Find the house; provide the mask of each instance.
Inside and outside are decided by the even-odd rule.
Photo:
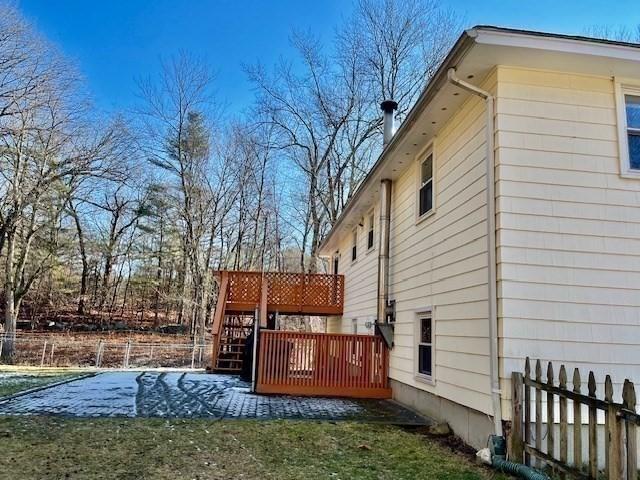
[[[322,244],[320,253],[345,280],[343,314],[328,321],[328,332],[383,334],[391,346],[389,376],[394,399],[437,419],[446,420],[457,434],[474,447],[484,447],[489,434],[502,429],[502,421],[511,419],[511,372],[523,370],[526,356],[594,371],[600,381],[609,373],[615,381],[640,381],[640,45],[479,25],[462,34],[395,135],[392,126],[394,102],[385,101],[385,146],[381,155]]]

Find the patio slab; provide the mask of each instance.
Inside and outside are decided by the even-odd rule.
[[[0,415],[40,415],[86,417],[149,417],[172,418],[249,419],[345,420],[410,425],[423,425],[430,422],[392,401],[257,395],[251,393],[248,384],[233,376],[199,373],[145,371],[141,372],[119,371],[101,373],[97,375],[44,389],[0,402]]]

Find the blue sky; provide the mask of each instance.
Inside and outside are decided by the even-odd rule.
[[[106,110],[127,109],[135,103],[136,78],[154,74],[158,68],[159,58],[185,49],[207,59],[218,73],[217,90],[232,112],[238,112],[250,105],[252,98],[251,86],[246,80],[241,64],[259,61],[268,65],[276,61],[278,57],[291,55],[288,38],[292,28],[309,29],[323,38],[329,38],[341,17],[349,15],[351,0],[283,0],[279,1],[235,0],[19,0],[20,9],[45,35],[77,62],[99,107]],[[594,1],[554,0],[482,0],[445,0],[443,4],[459,12],[466,24],[490,24],[565,33],[582,33],[590,25],[633,26],[640,24],[640,11],[635,0]]]

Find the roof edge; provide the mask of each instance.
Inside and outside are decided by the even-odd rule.
[[[447,73],[449,69],[458,65],[474,44],[483,43],[483,34],[501,34],[552,40],[562,40],[584,44],[589,43],[605,47],[619,47],[625,49],[640,50],[640,43],[634,43],[575,35],[553,33],[480,24],[464,30],[438,68],[436,72],[420,95],[404,121],[387,146],[383,150],[356,191],[350,199],[334,224],[321,243],[318,249],[321,256],[327,256],[332,253],[325,250],[344,220],[350,213],[365,189],[370,185],[373,179],[382,166],[411,128],[421,113],[447,80]]]
[[[450,67],[455,67],[474,43],[477,35],[474,27],[464,31],[441,63],[438,69],[420,95],[404,121],[394,135],[389,143],[383,150],[352,197],[348,200],[347,204],[330,230],[321,243],[318,249],[320,256],[330,242],[343,221],[348,215],[366,187],[372,182],[375,175],[416,121],[419,115],[429,103],[443,84],[447,82],[447,73]],[[327,251],[324,256],[329,255]]]

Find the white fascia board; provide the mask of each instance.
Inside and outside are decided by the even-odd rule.
[[[604,57],[621,60],[640,62],[640,48],[628,45],[591,41],[587,39],[579,39],[565,38],[551,35],[514,32],[483,29],[482,27],[472,29],[467,32],[478,44],[526,48],[573,54]]]

